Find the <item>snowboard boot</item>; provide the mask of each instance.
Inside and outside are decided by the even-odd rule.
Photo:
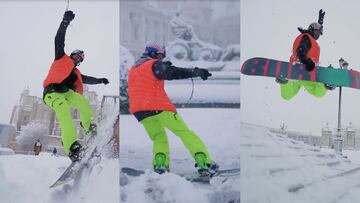
[[[325,84],[324,85],[326,89],[331,91],[337,88],[336,87],[335,85]]]
[[[325,84],[324,85],[326,89],[331,91],[332,90],[336,89],[336,86],[335,85]],[[334,67],[333,68],[331,64],[326,68],[330,68],[333,69]],[[346,64],[342,64],[344,65],[348,65],[347,62],[345,61]]]
[[[288,80],[285,76],[281,75],[277,76],[279,77],[276,77],[275,81],[280,84],[285,84],[289,81]]]
[[[203,177],[210,176],[211,176],[218,171],[219,167],[217,163],[213,161],[210,164],[206,163],[206,156],[204,153],[200,152],[195,154],[195,159],[196,163],[195,166],[198,170],[199,176]]]
[[[158,153],[155,155],[155,159],[154,172],[155,172],[159,174],[162,174],[166,172],[169,172],[169,170],[168,166],[165,166],[166,155],[162,153]]]
[[[73,163],[74,162],[80,161],[84,154],[84,150],[85,151],[81,144],[77,141],[75,141],[71,146],[70,148],[69,157]]]

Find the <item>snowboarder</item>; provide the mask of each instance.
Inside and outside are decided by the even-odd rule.
[[[153,167],[155,172],[161,174],[169,170],[169,150],[168,139],[165,130],[167,128],[180,138],[195,160],[195,165],[198,169],[199,174],[203,176],[208,175],[213,170],[218,170],[218,165],[212,161],[209,153],[206,147],[202,141],[194,132],[190,130],[176,110],[176,108],[169,99],[164,89],[164,80],[183,79],[195,77],[199,77],[203,80],[207,80],[211,75],[208,70],[199,68],[182,68],[176,67],[169,61],[164,62],[165,54],[165,47],[155,44],[147,45],[143,54],[135,63],[129,71],[128,80],[128,88],[130,111],[144,127],[153,143]]]
[[[42,145],[40,141],[40,139],[39,139],[35,142],[34,147],[34,152],[35,156],[39,155],[41,150],[42,150]]]
[[[306,70],[310,72],[314,70],[316,65],[319,63],[320,52],[320,48],[316,40],[323,34],[323,20],[326,13],[321,9],[319,12],[318,22],[314,22],[309,25],[307,30],[300,27],[297,29],[301,32],[296,38],[293,44],[293,52],[290,58],[290,64],[298,63],[302,63],[306,66]],[[317,82],[298,80],[300,81],[289,81],[285,76],[281,76],[276,78],[276,82],[280,84],[281,95],[285,100],[289,100],[295,96],[298,92],[302,86],[311,94],[317,97],[321,97],[325,95],[327,90],[332,90],[336,87]]]
[[[63,143],[65,153],[68,155],[73,162],[81,159],[83,148],[77,140],[77,134],[76,129],[72,120],[70,108],[78,109],[80,113],[81,126],[86,134],[96,133],[96,125],[92,123],[93,115],[88,99],[83,96],[83,84],[107,84],[110,82],[105,78],[97,78],[84,75],[75,67],[79,66],[84,59],[84,51],[76,49],[69,56],[64,52],[66,30],[71,21],[74,19],[75,15],[72,11],[68,10],[64,14],[62,21],[57,31],[55,38],[55,58],[43,83],[44,90],[43,95],[43,100],[49,107],[55,111],[56,116],[60,123],[62,143]]]

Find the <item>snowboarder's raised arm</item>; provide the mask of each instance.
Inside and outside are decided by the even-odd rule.
[[[325,10],[324,12],[321,8],[319,11],[318,23],[322,25],[323,25],[324,18],[325,14]]]
[[[185,79],[195,77],[200,77],[204,80],[208,80],[207,79],[211,74],[208,70],[199,68],[181,68],[174,66],[173,66],[171,62],[164,62],[158,61],[153,64],[153,65],[152,69],[155,76],[159,79],[166,80],[181,79]]]
[[[106,78],[97,78],[81,74],[83,83],[86,84],[101,84],[101,83],[105,84],[105,85],[109,83],[108,79]]]
[[[66,30],[71,21],[74,19],[75,15],[72,11],[69,10],[64,13],[63,19],[57,31],[55,38],[55,60],[59,59],[60,58],[65,55],[64,49],[65,45],[65,38]]]

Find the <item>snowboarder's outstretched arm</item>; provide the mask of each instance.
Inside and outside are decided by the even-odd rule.
[[[152,69],[155,76],[159,79],[166,80],[181,79],[185,79],[195,77],[200,77],[204,80],[208,80],[207,79],[211,74],[208,70],[199,68],[181,68],[174,66],[173,66],[171,62],[164,62],[158,61],[153,64],[153,65]]]
[[[108,79],[106,78],[97,78],[81,74],[83,83],[86,84],[101,84],[101,83],[105,84],[105,85],[109,83]]]
[[[65,45],[65,38],[66,30],[71,21],[74,19],[75,15],[72,11],[69,10],[64,13],[63,19],[57,31],[55,38],[55,60],[59,59],[60,58],[65,55],[64,49]]]

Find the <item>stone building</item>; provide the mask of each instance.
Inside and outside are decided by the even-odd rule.
[[[120,44],[127,48],[132,54],[136,59],[140,56],[144,49],[145,44],[148,42],[152,42],[161,44],[165,44],[171,37],[171,32],[169,23],[171,16],[162,12],[147,1],[143,0],[144,1],[120,1],[120,27],[121,25],[120,34]]]
[[[359,150],[360,148],[360,141],[359,130],[353,128],[351,122],[348,127],[344,128],[342,128],[340,132],[343,142],[343,149],[354,150]],[[332,148],[334,147],[334,143],[333,141],[335,137],[337,134],[337,129],[331,130],[328,125],[322,129],[321,144],[321,146],[326,146],[324,147]]]
[[[47,139],[47,145],[43,146],[43,150],[52,151],[55,146],[60,154],[63,150],[59,150],[63,148],[61,142],[60,127],[59,123],[56,118],[55,113],[43,102],[42,98],[35,96],[30,95],[29,89],[26,89],[21,93],[19,103],[13,107],[10,123],[11,125],[15,126],[17,133],[15,134],[19,135],[22,127],[32,122],[42,124],[48,128],[48,135],[44,135],[44,139]],[[99,110],[99,105],[98,96],[95,91],[90,91],[86,85],[84,85],[84,95],[88,98],[93,111],[95,116]],[[76,126],[79,139],[83,138],[84,134],[80,125],[80,121],[79,114],[76,110],[72,110],[72,116]],[[12,138],[12,148],[16,151],[16,142],[15,138]]]
[[[321,146],[325,146],[331,148],[333,147],[333,139],[332,132],[329,127],[328,125],[322,129],[321,144]]]
[[[342,133],[343,143],[343,149],[349,149],[354,150],[355,148],[355,142],[356,132],[351,126],[351,125],[345,129],[344,128]]]
[[[171,31],[170,20],[174,17],[176,13],[180,13],[180,18],[192,25],[196,34],[200,40],[214,44],[224,48],[231,44],[240,44],[240,2],[234,1],[222,3],[226,14],[217,18],[214,17],[214,8],[213,1],[209,0],[200,0],[158,1],[138,0],[136,1],[120,1],[120,44],[128,49],[136,59],[143,53],[144,47],[147,42],[152,42],[166,45],[170,41],[174,39]]]
[[[15,139],[16,134],[16,130],[14,126],[6,124],[0,124],[0,148],[11,148],[11,142],[14,138]]]

